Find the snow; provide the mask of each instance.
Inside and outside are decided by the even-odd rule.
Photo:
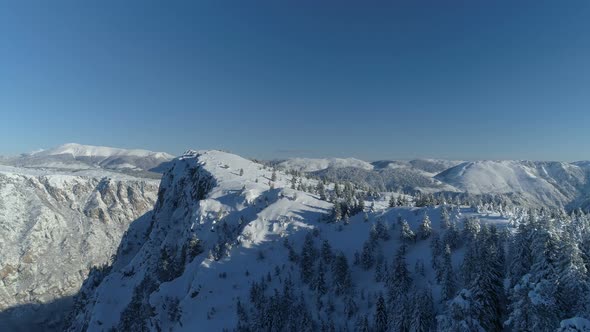
[[[67,310],[69,303],[67,297],[77,293],[91,266],[98,266],[107,263],[116,250],[121,238],[131,222],[139,218],[151,209],[156,199],[159,181],[100,169],[84,170],[76,172],[62,170],[23,168],[8,166],[0,166],[0,247],[2,251],[0,258],[0,310],[21,305],[13,311],[14,319],[30,316],[31,304],[46,303],[60,299],[64,302],[62,310]],[[46,319],[55,319],[54,315],[37,308],[34,314],[35,322],[42,322]],[[28,326],[28,322],[18,322],[18,326],[24,330],[36,330],[39,326]],[[6,327],[0,321],[0,330],[13,330]]]
[[[577,331],[582,332],[586,332],[590,331],[590,320],[580,317],[575,317],[561,321],[559,331],[570,331],[572,332]]]
[[[172,155],[162,152],[156,152],[140,149],[124,149],[100,146],[84,145],[74,143],[69,143],[50,149],[33,152],[29,155],[40,156],[51,156],[67,154],[71,155],[74,157],[104,157],[123,156],[146,157],[150,157],[166,159],[173,159]]]
[[[476,161],[464,163],[449,169],[437,175],[436,179],[454,186],[463,191],[474,194],[485,194],[494,193],[499,194],[518,193],[537,201],[552,206],[557,202],[563,205],[567,204],[577,196],[581,187],[587,180],[583,171],[577,165],[555,162],[500,161]]]
[[[371,170],[375,167],[369,163],[358,159],[352,158],[293,158],[279,163],[279,167],[290,170],[294,170],[304,172],[313,172],[330,168],[339,168],[354,167],[367,170]]]
[[[408,220],[412,229],[416,231],[424,213],[428,213],[435,231],[440,232],[440,208],[384,208],[368,214],[370,221],[364,222],[362,213],[352,217],[349,225],[321,221],[332,207],[331,203],[321,200],[315,195],[290,189],[291,176],[278,172],[272,189],[268,184],[272,176],[272,170],[238,156],[218,151],[189,151],[174,162],[169,172],[165,173],[162,182],[164,195],[156,204],[152,231],[143,245],[127,265],[118,265],[91,295],[92,301],[78,319],[81,325],[85,317],[89,317],[88,331],[104,331],[117,325],[123,311],[131,301],[132,291],[143,279],[145,275],[153,272],[160,263],[158,259],[162,248],[179,247],[194,235],[203,241],[206,251],[186,264],[183,272],[173,280],[161,284],[149,297],[149,303],[157,310],[154,320],[160,322],[162,330],[187,331],[201,330],[219,331],[225,328],[232,329],[236,325],[235,302],[237,298],[247,301],[250,284],[278,268],[285,272],[293,268],[282,240],[287,239],[299,250],[304,237],[310,230],[316,230],[320,239],[328,239],[335,250],[344,252],[352,266],[354,252],[361,248],[376,220],[381,219],[394,229],[399,217]],[[419,283],[435,285],[434,272],[430,266],[430,252],[429,241],[423,240],[409,246],[406,258],[411,269],[418,260],[425,262],[425,277]],[[218,260],[206,254],[223,236],[222,228],[223,222],[238,230],[226,254]],[[353,279],[368,292],[380,291],[384,285],[373,282],[373,273],[353,267]],[[167,321],[165,302],[170,297],[179,299],[183,314],[181,324]],[[195,200],[192,195],[197,185],[213,185],[203,200]],[[508,221],[497,214],[477,215],[485,222],[507,225]],[[394,253],[400,245],[398,237],[394,236],[382,246],[384,253]],[[454,251],[453,262],[457,268],[463,254],[462,250]],[[440,300],[438,286],[433,286],[436,304]],[[461,216],[473,215],[463,208]],[[125,271],[136,271],[132,276],[125,276]],[[71,331],[78,331],[79,326],[74,324]],[[361,311],[371,311],[363,305]]]

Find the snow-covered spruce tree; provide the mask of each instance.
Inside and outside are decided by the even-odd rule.
[[[390,328],[396,331],[408,331],[410,325],[410,321],[412,306],[409,294],[412,284],[412,279],[405,258],[405,248],[403,245],[397,252],[389,272],[389,276],[386,282],[387,294],[387,299],[389,311],[389,316]]]
[[[397,206],[397,201],[394,195],[391,195],[389,200],[388,205],[391,209],[392,208]]]
[[[434,306],[433,301],[432,294],[430,289],[422,289],[417,295],[414,300],[412,315],[411,313],[410,331],[415,332],[428,332],[432,330],[434,323]]]
[[[315,248],[313,235],[310,231],[306,234],[300,257],[301,280],[306,284],[310,284],[312,280],[314,273],[314,267],[317,256],[317,249]]]
[[[149,300],[149,295],[157,289],[157,282],[152,278],[147,276],[134,288],[131,301],[123,311],[119,323],[118,329],[122,331],[150,331],[150,320],[155,314],[155,308],[150,305]]]
[[[502,314],[503,298],[503,286],[504,272],[499,260],[499,255],[495,240],[490,240],[492,234],[485,225],[478,236],[476,245],[472,241],[471,246],[475,247],[477,259],[473,273],[470,280],[466,280],[474,301],[473,312],[483,328],[489,331],[496,331],[501,330],[502,326],[501,318]]]
[[[446,205],[441,208],[441,229],[445,230],[449,228],[450,226],[450,217],[448,209]]]
[[[436,276],[436,280],[439,285],[442,280],[442,257],[441,257],[443,250],[442,242],[440,240],[438,233],[434,233],[431,239],[430,247],[431,249],[431,265],[435,272]]]
[[[533,256],[533,263],[530,272],[524,275],[513,288],[510,298],[509,317],[505,324],[516,330],[549,331],[556,329],[559,323],[559,317],[563,315],[557,302],[558,280],[557,271],[557,235],[552,231],[550,226],[538,224],[539,228],[534,231],[531,243]]]
[[[519,224],[517,230],[510,243],[509,248],[509,275],[512,287],[527,273],[529,272],[532,265],[531,241],[532,225],[523,222]]]
[[[418,234],[421,239],[427,239],[432,233],[432,225],[429,216],[425,213],[424,217],[420,226]]]
[[[388,320],[387,307],[383,295],[384,294],[380,294],[378,298],[377,303],[375,309],[374,321],[373,330],[376,332],[384,332],[388,331]]]
[[[382,219],[378,219],[374,226],[374,230],[377,235],[378,238],[384,241],[388,241],[391,239],[390,230],[388,226],[386,224]]]
[[[463,289],[454,298],[446,303],[446,309],[444,314],[436,317],[437,323],[437,331],[442,332],[446,332],[450,331],[457,332],[487,332],[481,325],[473,311],[473,307],[475,303],[469,290]]]
[[[247,311],[246,309],[239,298],[237,300],[236,307],[236,311],[237,323],[236,332],[250,332],[250,323]]]
[[[325,239],[322,243],[321,251],[320,253],[322,261],[324,264],[329,265],[332,263],[333,255],[334,257],[331,245],[329,241]]]
[[[575,242],[576,235],[566,232],[561,237],[558,246],[557,267],[559,270],[559,280],[557,292],[557,300],[563,317],[572,317],[589,313],[590,305],[587,300],[590,298],[590,284],[589,282],[590,276],[583,259],[583,254],[578,243]],[[575,230],[573,229],[568,231],[583,232],[586,230]]]
[[[460,239],[460,235],[456,222],[452,221],[450,226],[445,232],[443,238],[443,246],[447,246],[448,245],[451,249],[455,249],[459,247]]]
[[[349,294],[353,292],[353,283],[351,273],[349,266],[348,261],[345,255],[341,252],[336,255],[333,264],[333,278],[335,290],[336,295],[340,295]]]
[[[370,237],[364,244],[363,247],[361,254],[361,266],[364,270],[368,270],[373,267],[373,266],[375,262],[374,251],[377,244],[372,242]]]
[[[456,281],[451,259],[451,248],[447,244],[443,252],[442,267],[442,276],[441,287],[442,285],[441,295],[443,300],[448,300],[452,299],[455,293],[456,289]]]
[[[415,234],[410,227],[407,221],[403,220],[401,224],[400,236],[401,240],[405,243],[415,242],[416,236]]]
[[[470,218],[466,218],[463,224],[462,236],[462,240],[468,243],[472,242],[477,236],[481,228],[479,219],[478,219],[474,217],[468,217]]]

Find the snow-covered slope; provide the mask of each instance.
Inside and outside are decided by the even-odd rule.
[[[156,169],[161,165],[169,161],[174,157],[166,153],[135,149],[129,150],[125,149],[85,145],[70,143],[50,149],[38,151],[15,158],[8,159],[8,163],[15,166],[26,167],[64,169],[69,169],[73,170],[102,168],[106,169],[130,171],[148,171]]]
[[[464,163],[443,172],[436,176],[437,179],[470,193],[477,194],[495,193],[500,194],[515,193],[527,198],[533,203],[541,203],[550,206],[564,206],[576,199],[588,182],[587,174],[584,169],[574,164],[558,162],[505,161],[477,161]]]
[[[88,170],[75,173],[60,171],[0,166],[0,331],[14,331],[17,326],[23,331],[39,330],[40,326],[49,327],[48,321],[57,320],[72,303],[67,298],[77,293],[92,266],[106,265],[118,246],[131,221],[137,220],[151,210],[156,199],[159,181],[131,176],[99,169]],[[54,310],[58,313],[47,312],[44,305],[58,299],[63,302]]]
[[[291,170],[302,171],[331,181],[350,182],[380,191],[462,192],[475,195],[504,194],[509,195],[513,201],[536,206],[563,207],[570,209],[583,208],[587,210],[590,206],[590,162],[582,161],[573,163],[507,160],[503,161],[480,161],[466,162],[429,159],[421,159],[406,161],[385,160],[368,163],[353,159],[341,159],[339,163],[334,162],[330,163],[328,159],[292,159],[281,162],[278,166]]]
[[[335,306],[331,319],[339,325],[354,329],[353,318],[344,316],[350,303],[339,297],[316,299],[308,288],[302,284],[294,252],[299,253],[306,237],[312,235],[318,245],[325,239],[336,254],[340,252],[352,263],[356,251],[360,251],[378,219],[386,224],[386,232],[390,232],[391,240],[379,244],[387,262],[392,261],[392,255],[400,246],[398,220],[406,219],[415,231],[426,212],[432,220],[436,232],[440,232],[440,209],[396,208],[355,215],[346,223],[327,223],[326,217],[333,205],[312,194],[290,189],[291,176],[265,168],[261,165],[231,154],[217,151],[187,152],[173,163],[170,170],[164,174],[150,225],[123,240],[111,270],[107,273],[97,273],[87,280],[78,298],[77,309],[72,315],[70,331],[146,330],[153,331],[210,331],[233,330],[238,322],[237,299],[247,304],[253,283],[262,279],[270,285],[269,295],[275,287],[279,290],[293,286],[294,294],[312,308],[320,300],[326,307]],[[360,317],[374,310],[372,302],[379,291],[383,291],[383,283],[373,281],[375,270],[367,271],[351,265],[352,275],[356,288],[348,290],[347,298],[358,306],[356,315]],[[415,281],[420,285],[432,285],[437,303],[441,299],[430,262],[428,241],[419,241],[407,248],[408,265],[424,267],[424,275]],[[507,220],[498,215],[480,215],[484,222],[505,226]],[[459,222],[470,213],[457,209],[451,216]],[[313,320],[328,321],[323,309],[313,314]],[[300,324],[305,324],[308,312],[305,308],[298,313]],[[454,252],[455,265],[460,260],[461,250]],[[306,330],[317,330],[318,326],[311,322]]]
[[[341,168],[352,167],[367,170],[372,170],[374,166],[369,163],[358,159],[352,158],[293,158],[280,162],[278,165],[279,168],[290,170],[294,170],[302,172],[313,172],[323,170],[329,168]]]

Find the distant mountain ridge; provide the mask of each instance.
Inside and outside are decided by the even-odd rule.
[[[581,161],[572,163],[544,161],[493,160],[471,161],[452,161],[429,159],[421,159],[406,161],[385,160],[368,163],[355,159],[340,159],[338,163],[330,162],[331,159],[309,159],[304,160],[314,166],[307,173],[334,181],[348,181],[383,191],[459,192],[477,195],[488,194],[511,194],[519,196],[522,201],[536,205],[547,205],[553,207],[578,208],[590,208],[590,161]],[[289,170],[306,170],[300,163],[302,159],[280,161],[276,167]]]
[[[172,155],[164,152],[156,152],[139,149],[124,149],[98,146],[84,145],[73,143],[69,143],[51,149],[38,151],[11,158],[5,158],[2,162],[12,166],[23,167],[77,170],[90,169],[106,169],[130,172],[128,171],[161,172],[162,166],[174,158]]]

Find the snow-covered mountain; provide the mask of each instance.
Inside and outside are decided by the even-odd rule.
[[[245,307],[251,297],[253,284],[262,279],[272,288],[283,289],[287,279],[297,297],[312,307],[314,296],[301,279],[297,261],[304,258],[298,254],[309,237],[319,246],[326,239],[336,256],[353,262],[376,223],[382,223],[389,234],[379,233],[385,240],[378,245],[388,263],[401,244],[399,220],[407,220],[415,233],[426,212],[431,218],[436,232],[441,231],[441,209],[399,208],[382,210],[354,216],[346,223],[327,223],[326,219],[333,204],[322,200],[316,195],[291,189],[291,176],[268,169],[261,165],[231,154],[217,151],[186,152],[163,177],[159,195],[150,224],[123,240],[112,268],[105,273],[97,273],[88,279],[79,295],[69,331],[147,330],[184,331],[204,330],[211,331],[232,330],[238,326],[238,298]],[[351,264],[352,277],[358,288],[348,295],[327,295],[321,298],[324,305],[335,306],[334,317],[324,316],[323,310],[312,315],[307,309],[297,312],[298,320],[309,330],[318,330],[318,320],[337,322],[337,326],[354,329],[354,319],[343,317],[350,300],[358,304],[353,315],[361,317],[372,312],[374,298],[383,288],[383,282],[373,282],[375,269],[367,270]],[[418,283],[435,285],[435,274],[430,266],[429,241],[419,241],[407,249],[408,265],[419,265],[425,271]],[[498,215],[480,215],[484,223],[506,225],[507,220]],[[452,215],[457,221],[472,214],[457,209]],[[435,287],[435,304],[440,298],[440,288]],[[458,260],[463,251],[457,250],[454,254]],[[316,181],[301,179],[314,186]]]
[[[346,168],[350,167],[363,169],[366,170],[373,170],[373,164],[354,158],[292,158],[279,162],[277,166],[283,169],[293,170],[303,172],[313,172],[323,170],[330,168]]]
[[[310,163],[313,167],[305,168],[303,164],[306,160],[301,159],[285,160],[278,165],[284,169],[302,171],[332,181],[347,181],[380,191],[406,191],[466,193],[476,195],[505,194],[510,195],[513,200],[536,206],[563,207],[570,209],[581,207],[586,209],[590,208],[590,162],[582,161],[573,163],[532,161],[479,161],[467,162],[424,159],[405,161],[387,160],[361,164],[357,159],[354,163],[328,163],[326,159],[311,159]]]
[[[514,193],[522,196],[532,203],[539,203],[549,206],[565,206],[577,200],[582,195],[589,182],[587,171],[575,164],[559,162],[504,161],[478,161],[464,163],[449,169],[437,175],[437,179],[469,193],[478,194],[499,194]]]
[[[82,282],[93,267],[109,263],[130,223],[141,218],[148,218],[157,196],[159,181],[154,174],[142,178],[143,172],[135,172],[131,175],[101,167],[107,160],[126,159],[130,154],[127,150],[97,148],[69,145],[72,150],[67,150],[63,147],[20,159],[29,167],[0,166],[0,331],[13,331],[17,326],[23,331],[37,330],[42,326],[49,327],[52,319],[58,320],[71,305],[71,296],[77,293]],[[147,158],[147,164],[167,160],[168,156],[140,151],[133,151],[135,158]],[[64,156],[69,152],[72,158],[60,158],[59,170],[45,163],[53,156]],[[90,158],[78,164],[76,159],[82,156]],[[39,163],[27,163],[35,158]],[[56,301],[54,306],[47,305]],[[83,164],[89,167],[78,167]]]
[[[77,144],[73,143],[69,143],[51,149],[38,151],[5,160],[4,162],[14,166],[25,167],[78,170],[85,169],[98,169],[96,168],[124,171],[152,171],[161,172],[162,165],[170,161],[174,157],[166,153],[135,149],[125,149]]]

